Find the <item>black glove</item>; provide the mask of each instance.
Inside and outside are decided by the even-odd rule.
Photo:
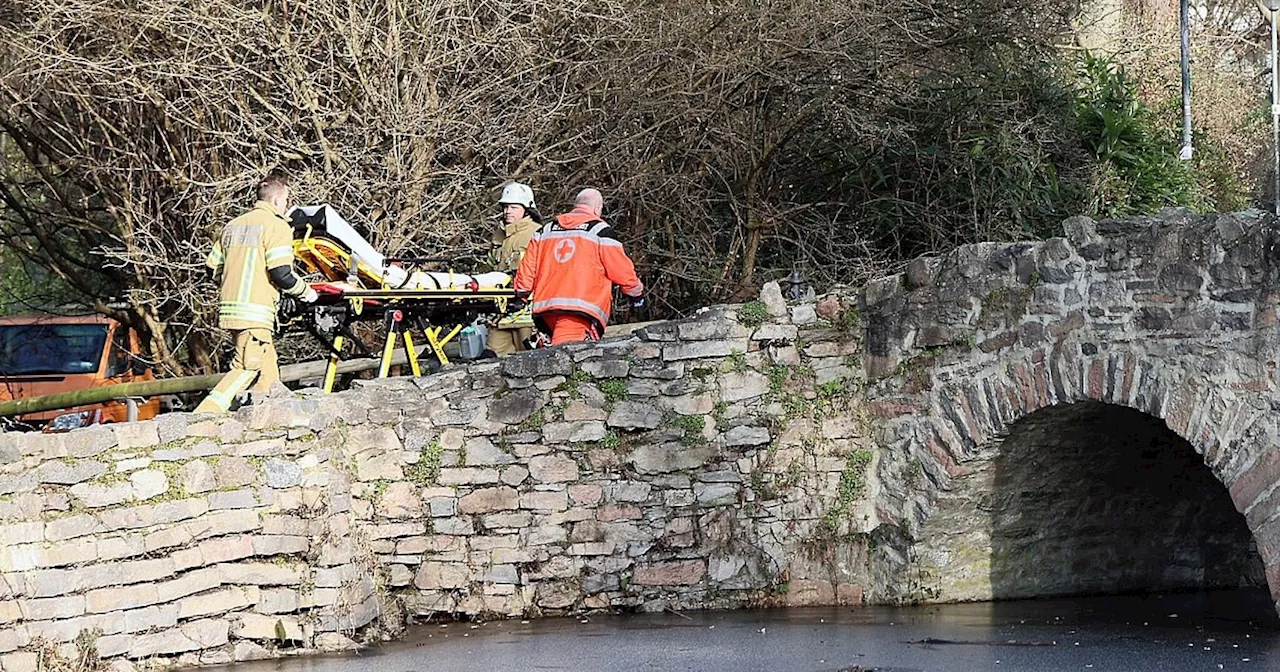
[[[504,316],[516,314],[525,308],[528,304],[527,300],[519,297],[516,297],[508,301]]]
[[[641,309],[646,305],[646,301],[644,295],[633,297],[628,297],[631,309]]]

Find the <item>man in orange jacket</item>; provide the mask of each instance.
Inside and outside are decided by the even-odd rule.
[[[535,322],[542,330],[551,334],[553,344],[599,339],[608,323],[612,302],[612,285],[619,285],[634,307],[643,306],[643,285],[637,276],[633,264],[611,227],[601,219],[603,199],[599,191],[588,188],[578,193],[573,211],[557,217],[542,227],[532,238],[521,262],[515,280],[516,298],[525,302],[531,295],[535,298],[532,308]]]

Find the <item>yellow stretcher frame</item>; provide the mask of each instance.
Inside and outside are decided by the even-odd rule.
[[[448,290],[434,290],[355,289],[342,291],[338,300],[350,302],[357,314],[372,301],[385,304],[383,309],[390,316],[401,313],[400,320],[389,316],[387,334],[382,348],[378,378],[387,378],[399,340],[403,336],[403,348],[414,376],[422,376],[418,359],[419,353],[412,332],[403,318],[403,312],[413,313],[418,304],[450,304],[459,305],[469,303],[483,304],[491,302],[495,313],[502,314],[514,296],[514,289]],[[463,324],[451,325],[428,325],[422,331],[430,350],[442,367],[451,363],[443,348],[463,330]],[[332,392],[345,338],[339,335],[334,338],[333,348],[327,364],[323,389],[325,393]]]
[[[458,289],[397,289],[388,286],[383,275],[357,261],[353,279],[350,254],[337,243],[326,238],[313,236],[309,226],[302,238],[293,240],[294,257],[309,273],[323,276],[331,282],[352,281],[362,288],[342,290],[339,299],[350,302],[353,314],[360,315],[368,302],[382,302],[388,317],[387,335],[382,348],[378,378],[387,378],[399,339],[403,336],[403,347],[414,377],[422,375],[418,352],[411,330],[402,318],[403,312],[412,313],[423,304],[483,304],[491,302],[495,313],[503,315],[509,302],[514,299],[514,288]],[[450,362],[443,348],[463,330],[463,324],[450,326],[428,325],[423,330],[427,344],[441,366],[447,366]],[[324,378],[323,390],[326,394],[332,391],[346,338],[339,333],[334,339]],[[525,321],[532,325],[531,316],[526,311],[499,321],[505,326],[522,326]],[[391,319],[392,314],[402,317]]]

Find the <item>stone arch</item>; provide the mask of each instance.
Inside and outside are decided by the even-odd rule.
[[[905,598],[947,601],[1225,586],[1235,581],[1216,574],[1238,567],[1239,582],[1269,583],[1274,601],[1280,594],[1280,570],[1276,569],[1280,503],[1280,451],[1273,450],[1276,428],[1258,384],[1238,372],[1256,369],[1256,362],[1227,364],[1190,343],[1179,358],[1153,357],[1139,344],[1113,344],[1102,353],[1088,329],[1041,349],[1022,350],[976,368],[961,356],[937,358],[927,376],[926,409],[909,431],[910,442],[928,455],[901,455],[908,475],[914,462],[931,468],[929,483],[908,521],[913,541],[905,553],[917,576],[901,583],[916,593]],[[1027,521],[1009,521],[1026,512],[1001,510],[1011,497],[1036,479],[1031,471],[1016,475],[1010,450],[1026,450],[1027,434],[1073,419],[1086,442],[1108,435],[1103,424],[1126,423],[1132,440],[1169,443],[1145,460],[1166,478],[1178,478],[1195,487],[1204,510],[1193,512],[1172,492],[1156,504],[1184,514],[1167,534],[1204,534],[1219,527],[1236,525],[1217,538],[1173,545],[1172,553],[1187,552],[1201,542],[1201,566],[1144,572],[1147,584],[1118,575],[1111,581],[1052,582],[1055,577],[1034,577],[1020,585],[1000,562],[1043,562],[1011,539]],[[986,529],[970,529],[948,548],[933,538],[944,528],[963,530],[975,513],[956,510],[955,505],[977,492],[989,499],[970,503],[985,520]],[[1232,558],[1222,559],[1224,549],[1240,549],[1252,537],[1249,549],[1260,561],[1232,565]],[[1073,559],[1073,571],[1117,571],[1086,555]],[[1104,462],[1113,468],[1143,464],[1143,453],[1122,459],[1110,454]],[[1115,490],[1124,496],[1145,497],[1160,489]],[[1099,492],[1081,493],[1082,507],[1097,503]],[[1207,566],[1214,553],[1222,562]],[[1142,553],[1132,553],[1128,560],[1143,559]],[[1070,468],[1060,459],[1056,468]]]

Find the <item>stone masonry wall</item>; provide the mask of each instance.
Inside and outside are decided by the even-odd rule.
[[[860,400],[859,332],[840,298],[823,301],[823,320],[813,305],[786,306],[773,285],[762,302],[711,310],[684,322],[653,325],[625,339],[534,352],[423,377],[370,382],[352,391],[326,396],[311,390],[266,400],[228,416],[167,415],[150,422],[84,429],[63,435],[0,435],[0,665],[5,670],[32,669],[39,649],[70,656],[90,645],[117,667],[213,664],[315,649],[334,650],[394,634],[407,622],[430,618],[540,615],[606,609],[660,610],[753,605],[858,604],[870,588],[864,544],[844,544],[838,554],[829,540],[868,533],[875,474]]]
[[[1129,515],[1088,516],[1114,490],[1086,479],[1130,480],[1145,457],[1097,462],[1088,453],[1121,410],[1156,443],[1169,433],[1186,441],[1176,463],[1149,469],[1152,489],[1168,495],[1164,529],[1192,537],[1242,519],[1246,527],[1176,547],[1159,570],[1161,589],[1192,588],[1253,568],[1219,560],[1257,552],[1274,595],[1280,598],[1280,430],[1273,404],[1280,337],[1274,231],[1258,212],[1204,218],[1176,212],[1159,219],[1066,222],[1066,236],[1036,243],[973,245],[911,263],[903,274],[792,306],[771,283],[756,303],[709,309],[688,320],[649,326],[628,337],[532,352],[423,377],[375,381],[333,396],[310,390],[267,399],[227,416],[165,415],[158,420],[51,435],[0,435],[0,670],[31,670],[41,652],[69,656],[90,650],[118,668],[216,663],[359,646],[426,619],[642,610],[985,599],[1133,585],[1131,556],[1100,547],[1134,537]],[[1020,531],[1053,523],[1050,507],[1027,507],[1048,489],[1065,499],[1074,524],[1047,531],[1042,544]],[[1185,504],[1218,487],[1213,518]],[[1045,432],[1071,434],[1070,440],[1029,440]],[[1072,482],[1039,486],[1046,473]],[[1062,549],[1098,548],[1067,559]]]

